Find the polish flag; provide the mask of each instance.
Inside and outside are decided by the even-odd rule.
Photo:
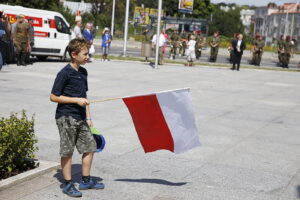
[[[144,149],[145,153],[163,149],[176,153],[182,153],[200,145],[199,138],[194,116],[189,92],[189,88],[185,89],[181,89],[145,95],[123,98],[124,103],[126,104],[133,120],[134,125],[140,141]]]

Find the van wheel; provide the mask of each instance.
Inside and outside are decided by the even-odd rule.
[[[70,57],[68,52],[66,48],[63,58],[62,56],[62,61],[65,62],[66,62],[70,61]]]
[[[46,60],[48,56],[36,56],[39,61],[45,61]]]

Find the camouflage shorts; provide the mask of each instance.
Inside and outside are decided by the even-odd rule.
[[[90,152],[95,152],[97,148],[96,143],[88,125],[85,120],[77,120],[70,116],[63,116],[56,120],[60,136],[60,156],[63,157],[71,157],[73,154],[75,146],[80,154]]]

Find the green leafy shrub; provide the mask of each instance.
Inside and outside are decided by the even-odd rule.
[[[31,119],[28,119],[24,110],[23,110],[20,118],[17,113],[12,113],[9,118],[0,117],[0,180],[14,175],[26,170],[34,168],[34,163],[32,160],[34,157],[34,153],[38,148],[34,145],[38,142],[34,133],[34,116],[31,117]]]

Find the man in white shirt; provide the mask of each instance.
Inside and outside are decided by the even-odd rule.
[[[75,37],[78,38],[83,38],[82,32],[81,31],[81,27],[82,23],[79,19],[77,22],[76,20],[76,26],[74,28]]]
[[[164,44],[166,41],[163,30],[161,30],[159,37],[159,43],[158,41],[159,49],[159,63],[157,64],[162,65],[163,63],[163,53],[162,49]],[[157,39],[155,38],[157,38],[156,34],[155,34],[152,39],[152,43],[155,50],[156,49],[156,45]]]

